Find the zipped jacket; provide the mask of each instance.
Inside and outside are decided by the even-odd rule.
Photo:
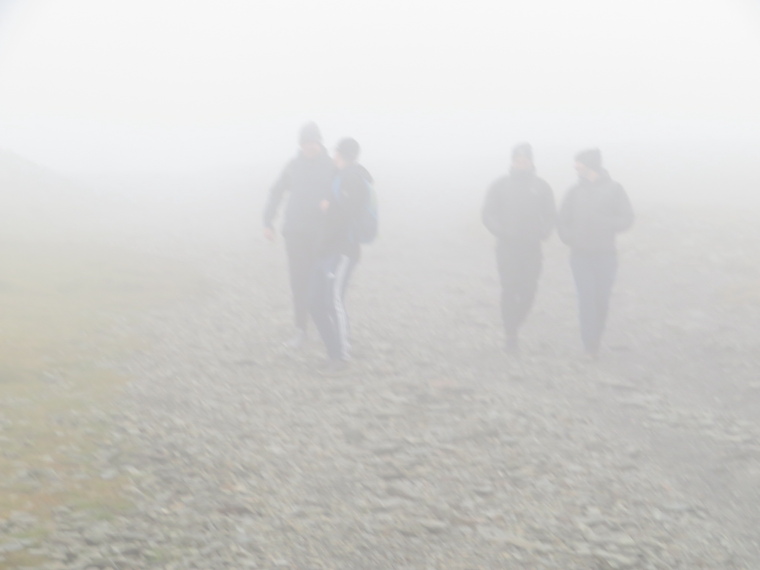
[[[607,172],[603,171],[598,179],[593,182],[582,179],[566,193],[560,208],[558,220],[558,232],[561,240],[577,252],[615,251],[615,240],[617,233],[630,229],[634,220],[634,214],[628,196],[620,184],[612,180]]]
[[[482,220],[487,229],[501,241],[520,243],[527,242],[537,244],[549,236],[555,225],[556,209],[553,193],[547,182],[536,176],[533,171],[527,172],[513,172],[496,180],[490,187],[487,193],[482,210]]]
[[[265,227],[273,227],[278,210],[285,194],[289,194],[284,214],[282,234],[293,234],[298,233],[320,235],[323,229],[324,217],[320,209],[321,200],[330,199],[331,184],[335,171],[334,164],[325,151],[316,157],[308,158],[300,153],[286,165],[280,176],[270,190],[264,211],[263,222]]]

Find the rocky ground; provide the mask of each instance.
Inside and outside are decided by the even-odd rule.
[[[43,570],[275,568],[310,569],[618,569],[760,569],[760,424],[760,308],[757,227],[748,215],[690,217],[654,208],[641,210],[636,230],[621,243],[621,270],[604,354],[598,363],[583,361],[579,352],[572,287],[564,248],[554,240],[548,244],[540,294],[524,333],[521,357],[503,355],[497,304],[498,288],[490,241],[476,225],[420,237],[401,225],[367,249],[351,290],[355,361],[348,375],[325,378],[313,372],[323,355],[317,340],[299,354],[288,353],[279,343],[291,333],[283,251],[264,243],[195,248],[181,255],[204,269],[213,287],[208,297],[141,316],[120,326],[142,336],[147,348],[126,362],[112,363],[132,379],[113,411],[95,410],[89,420],[103,432],[104,446],[82,459],[82,478],[124,480],[125,509],[108,518],[72,505],[56,508],[54,525],[42,539],[34,537],[35,520],[22,512],[0,522],[0,561],[22,549],[45,560],[37,566]]]

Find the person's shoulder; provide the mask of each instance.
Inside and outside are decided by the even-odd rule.
[[[511,178],[509,174],[505,174],[498,177],[490,184],[489,188],[493,190],[497,190],[507,188],[510,184]]]
[[[360,164],[356,164],[356,169],[360,177],[367,183],[372,184],[374,181],[373,177],[367,169],[367,168]]]
[[[562,200],[563,204],[568,204],[572,202],[577,201],[577,197],[579,193],[579,191],[583,185],[581,181],[577,181],[566,189],[563,195]]]
[[[284,170],[291,171],[297,168],[302,165],[304,161],[304,157],[299,153],[291,157],[286,163]]]
[[[605,185],[609,192],[617,196],[624,195],[626,194],[624,187],[621,183],[609,177],[605,180]]]
[[[279,182],[292,182],[293,178],[296,174],[299,168],[298,156],[295,156],[287,160],[280,173]]]
[[[358,164],[349,167],[342,171],[340,175],[345,182],[354,185],[363,185],[372,182],[372,178],[369,172],[362,166]]]
[[[535,180],[535,186],[539,191],[544,192],[552,192],[551,186],[549,184],[546,180],[536,175]]]

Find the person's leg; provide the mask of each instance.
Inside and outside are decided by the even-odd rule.
[[[509,352],[514,352],[518,350],[517,328],[519,324],[519,318],[517,306],[519,293],[517,281],[518,268],[515,259],[514,251],[503,244],[499,244],[496,249],[496,264],[499,271],[499,279],[501,283],[501,316],[504,327],[505,343],[504,348]]]
[[[294,310],[295,324],[298,329],[305,332],[308,324],[310,299],[310,283],[316,268],[316,240],[311,236],[304,234],[289,234],[285,236],[285,241],[288,260],[290,283]]]
[[[576,287],[580,328],[582,341],[586,351],[592,354],[596,353],[598,340],[598,328],[596,278],[593,255],[573,252],[570,259],[572,272]]]
[[[530,244],[521,251],[518,270],[516,275],[517,293],[515,316],[516,322],[518,328],[524,323],[532,307],[535,297],[542,268],[542,256],[540,244]]]
[[[355,266],[355,262],[351,260],[348,256],[340,255],[335,267],[332,288],[332,301],[333,313],[336,325],[336,329],[340,351],[340,358],[348,361],[350,347],[349,340],[350,328],[348,316],[345,303],[345,296],[349,280]]]
[[[595,346],[598,350],[605,327],[613,288],[617,272],[617,255],[613,252],[605,252],[597,255],[595,261],[596,299],[596,311]]]
[[[501,289],[501,312],[508,348],[516,348],[519,316],[518,307],[519,288],[517,278],[519,269],[516,262],[515,253],[511,247],[500,243],[497,247],[496,251],[497,267],[500,279]]]
[[[320,336],[326,347],[328,359],[332,360],[339,359],[341,355],[340,339],[338,335],[333,300],[334,271],[337,261],[337,257],[330,257],[319,260],[312,283],[310,298],[310,312]]]

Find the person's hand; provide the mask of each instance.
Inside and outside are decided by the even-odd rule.
[[[325,199],[321,201],[319,206],[321,211],[325,214],[329,208],[330,203],[329,200]]]
[[[272,242],[276,239],[276,234],[275,230],[271,227],[265,227],[263,231],[263,234],[266,240]]]

